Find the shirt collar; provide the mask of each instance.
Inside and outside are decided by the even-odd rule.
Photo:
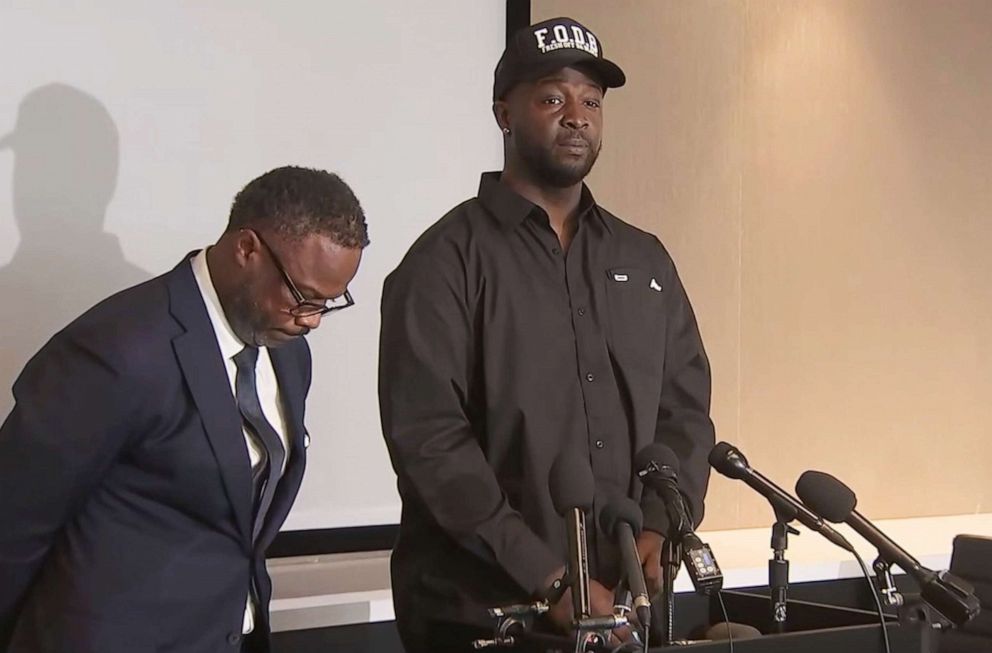
[[[503,224],[507,226],[517,226],[535,211],[544,213],[542,209],[517,193],[501,181],[501,172],[487,172],[482,174],[478,193],[478,197],[482,204]],[[583,183],[582,187],[578,213],[580,220],[588,213],[595,214],[608,230],[612,233],[612,229],[609,224],[602,216],[598,210],[593,196],[587,185]]]
[[[192,270],[198,287],[202,296],[222,354],[225,359],[230,359],[242,350],[246,345],[234,332],[224,312],[210,275],[206,254],[207,248],[197,253],[191,261]]]

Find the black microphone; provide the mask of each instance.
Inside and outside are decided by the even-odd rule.
[[[696,591],[703,595],[721,589],[723,579],[721,571],[709,546],[701,541],[694,531],[693,523],[684,498],[678,487],[679,460],[672,449],[660,443],[654,443],[643,448],[635,457],[634,461],[636,474],[644,485],[656,491],[665,505],[671,525],[671,532],[667,535],[682,546],[683,558]]]
[[[834,544],[848,551],[854,550],[846,538],[824,522],[822,518],[815,514],[780,487],[749,466],[747,459],[736,447],[725,442],[720,442],[712,449],[708,459],[711,466],[720,473],[732,479],[742,480],[749,486],[770,501],[785,521],[797,520],[811,530],[820,534]]]
[[[633,605],[641,625],[646,629],[650,626],[651,606],[641,563],[637,550],[635,538],[642,529],[643,514],[636,502],[626,496],[618,496],[613,498],[603,507],[599,517],[599,523],[602,531],[616,538],[619,544],[626,582],[633,599]]]
[[[553,505],[557,513],[565,518],[568,550],[568,563],[566,575],[572,594],[575,622],[591,617],[590,581],[588,567],[585,516],[592,507],[595,485],[591,467],[588,460],[567,450],[558,456],[551,468],[549,476],[549,489]]]
[[[614,591],[614,614],[620,614],[625,615],[632,610],[632,601],[630,592],[625,578],[621,578],[618,583]]]
[[[915,579],[920,585],[922,599],[956,625],[964,625],[980,612],[980,603],[969,583],[947,571],[934,572],[924,566],[855,510],[857,500],[853,491],[837,479],[823,472],[807,471],[802,474],[796,485],[796,492],[805,504],[829,521],[837,523],[844,522],[874,546],[882,559],[891,564],[896,564]]]

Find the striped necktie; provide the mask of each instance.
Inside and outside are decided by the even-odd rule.
[[[255,514],[252,541],[256,540],[260,532],[282,473],[286,452],[280,437],[263,413],[257,389],[255,372],[258,355],[258,348],[247,346],[233,358],[237,368],[235,384],[236,400],[248,433],[261,447],[263,454],[261,463],[252,473],[255,502]]]

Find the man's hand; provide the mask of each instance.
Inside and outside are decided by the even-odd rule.
[[[574,605],[571,588],[568,588],[557,603],[551,606],[547,616],[556,629],[564,633],[571,633],[573,628],[574,610]],[[590,602],[591,616],[605,616],[613,614],[614,593],[597,581],[590,579]],[[545,582],[545,587],[550,587],[555,580],[562,577],[564,573],[564,567],[553,573]]]
[[[661,556],[664,538],[660,533],[644,529],[637,537],[636,546],[643,569],[645,580],[649,594],[653,597],[662,589],[663,584],[661,564]]]

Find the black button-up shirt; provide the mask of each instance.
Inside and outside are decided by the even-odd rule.
[[[642,493],[632,469],[632,456],[655,440],[671,447],[681,458],[680,486],[698,523],[709,472],[706,458],[715,438],[709,412],[710,374],[694,315],[670,257],[653,235],[640,231],[597,206],[587,188],[583,187],[576,234],[565,256],[545,212],[501,183],[497,172],[482,176],[478,197],[459,205],[421,236],[384,284],[379,388],[382,423],[404,506],[393,562],[394,596],[399,620],[438,599],[430,609],[456,619],[473,620],[482,606],[537,593],[547,575],[566,561],[563,521],[553,508],[548,486],[549,469],[562,449],[577,449],[588,457],[596,483],[597,513],[605,497],[618,493],[640,499],[647,527],[665,533],[668,523],[658,497]],[[615,580],[616,549],[593,523],[588,524],[590,557],[602,580]]]

